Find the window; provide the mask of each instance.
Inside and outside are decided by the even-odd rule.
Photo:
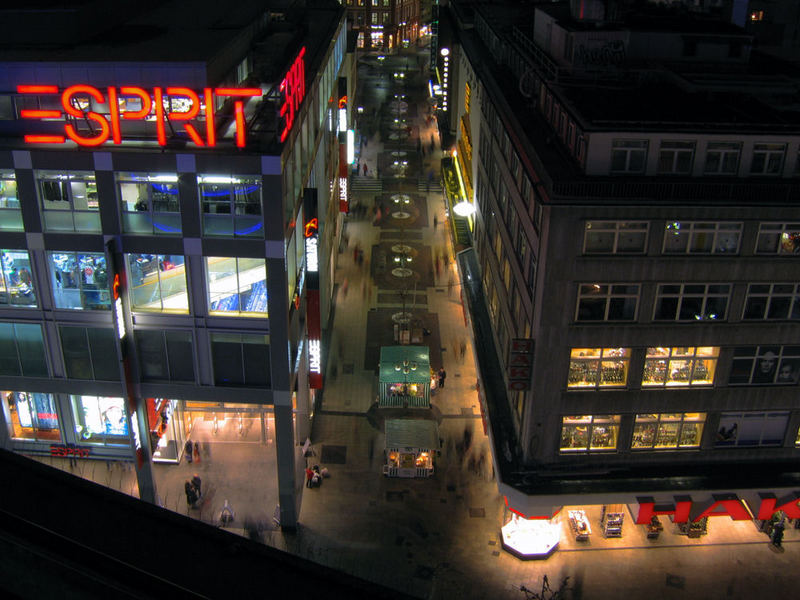
[[[35,377],[49,377],[49,371],[46,360],[41,326],[37,324],[5,323],[0,323],[0,375]]]
[[[800,346],[747,346],[734,348],[731,371],[729,381],[729,385],[792,385],[797,383],[800,372]]]
[[[5,392],[0,392],[5,400],[4,411],[11,439],[57,442],[61,440],[58,416],[52,394],[3,391]]]
[[[227,257],[206,257],[207,286],[209,295],[209,313],[230,316],[267,316],[266,265],[265,259]]]
[[[615,140],[612,142],[611,173],[644,173],[646,164],[646,160],[648,145],[648,141],[644,140]]]
[[[127,254],[126,258],[129,276],[129,292],[132,310],[145,311],[179,313],[188,313],[187,282],[183,255]]]
[[[779,319],[789,319],[796,320],[800,319],[800,284],[776,284],[749,284],[747,292],[743,319],[748,320]]]
[[[560,446],[562,452],[606,451],[616,449],[619,430],[620,415],[584,415],[580,416],[567,416],[562,418],[562,428]]]
[[[640,286],[628,284],[579,284],[578,301],[575,320],[579,322],[584,321],[634,321],[636,317]]]
[[[377,25],[378,23],[378,14],[377,12],[373,12],[372,14],[371,12],[371,21],[372,25]]]
[[[122,209],[122,228],[124,232],[151,234],[181,234],[181,223],[178,190],[178,176],[173,174],[137,173],[118,173],[117,182]]]
[[[382,13],[382,17],[381,22],[385,25],[389,23],[390,21],[390,13],[387,11]]]
[[[722,412],[720,418],[720,426],[715,441],[715,447],[736,446],[734,447],[777,446],[782,445],[789,419],[789,412],[753,412],[731,413]]]
[[[800,223],[792,223],[788,224],[776,223],[761,223],[759,229],[755,253],[758,254],[800,254]]]
[[[41,203],[45,231],[101,232],[98,195],[94,172],[37,171],[36,176]]]
[[[0,169],[0,230],[7,231],[24,231],[15,175],[14,171]]]
[[[719,353],[719,347],[649,347],[647,351],[642,380],[642,387],[676,387],[712,385]]]
[[[622,387],[626,386],[630,356],[630,348],[572,348],[570,355],[570,362],[567,388],[580,390],[616,387]]]
[[[211,333],[212,357],[214,369],[214,379],[216,385],[227,386],[270,386],[269,338],[265,335],[218,333]]]
[[[700,446],[706,413],[663,413],[661,414],[637,414],[636,416],[631,447],[635,449],[657,449],[696,448]]]
[[[0,306],[37,306],[36,293],[30,268],[30,258],[28,252],[24,250],[0,250]]]
[[[741,144],[729,142],[709,142],[707,146],[706,161],[704,171],[707,174],[734,175],[738,173],[739,158],[741,151]]]
[[[120,376],[114,330],[105,328],[61,326],[60,333],[64,362],[68,378],[91,380],[107,380],[112,381],[119,380]]]
[[[666,223],[663,247],[664,254],[734,254],[738,253],[742,229],[742,223],[722,222],[710,222],[672,221]]]
[[[659,284],[657,291],[653,320],[658,321],[689,321],[722,320],[726,319],[726,312],[731,286],[727,284]]]
[[[648,227],[648,222],[587,221],[585,225],[584,246],[584,254],[641,254],[645,252]]]
[[[192,333],[187,331],[151,330],[137,330],[135,334],[136,344],[139,356],[142,379],[146,381],[184,381],[195,382],[192,337]]]
[[[755,10],[750,12],[750,20],[754,22],[761,21],[764,19],[764,11],[762,10]]]
[[[125,445],[129,443],[128,433],[127,414],[124,400],[121,398],[71,395],[76,434],[81,443],[105,445]]]
[[[774,144],[756,143],[754,147],[750,173],[753,174],[778,175],[782,172],[784,158],[786,151],[786,144]]]
[[[263,237],[261,178],[257,176],[237,176],[231,177],[206,175],[197,177],[203,210],[203,233],[207,235],[244,237]]]
[[[658,172],[661,174],[691,174],[695,147],[695,141],[662,141],[660,148],[659,155]]]
[[[110,310],[110,298],[105,254],[99,253],[49,252],[48,260],[55,307],[69,309]]]

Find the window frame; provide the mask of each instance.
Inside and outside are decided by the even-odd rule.
[[[707,175],[732,176],[736,176],[739,170],[742,153],[742,146],[741,142],[727,142],[719,141],[717,142],[708,142],[706,149],[705,163],[703,173]],[[717,168],[713,170],[710,169],[710,160],[712,154],[719,154]],[[735,160],[733,163],[733,169],[727,170],[724,168],[731,155],[735,155]]]
[[[30,253],[25,249],[14,249],[2,248],[0,252],[0,308],[38,308],[38,297],[31,266]],[[21,257],[10,257],[11,253],[25,254],[25,258]],[[15,265],[15,261],[22,261],[23,265]],[[19,300],[29,300],[24,302]]]
[[[128,294],[131,312],[138,313],[181,314],[189,314],[189,294],[188,275],[185,264],[185,255],[174,255],[139,253],[125,253],[124,261],[128,276]],[[156,285],[158,302],[161,308],[152,307],[148,308],[145,304],[139,303],[136,298],[136,290],[146,285]],[[165,282],[179,276],[181,269],[183,285],[182,292],[165,295]],[[185,296],[186,302],[184,307],[178,308],[164,308],[165,301],[181,294]],[[155,261],[156,268],[145,272],[139,264],[139,259],[134,257],[147,257],[151,257],[148,261],[148,266]],[[156,274],[155,281],[146,282],[152,273]],[[183,262],[176,264],[171,258],[180,258]],[[151,297],[155,296],[155,292]]]
[[[696,147],[696,141],[692,140],[661,140],[659,151],[659,157],[657,171],[659,175],[690,175],[693,170]],[[688,167],[682,171],[678,169],[681,159],[688,155]],[[669,159],[671,164],[669,169],[662,168],[666,159]]]
[[[611,158],[608,171],[612,174],[645,174],[647,170],[647,163],[649,147],[649,140],[645,139],[613,139],[611,146]],[[631,169],[632,156],[641,153],[641,167],[637,169]],[[624,168],[615,168],[615,162],[618,153],[624,154]]]
[[[21,205],[18,192],[16,174],[13,169],[0,169],[0,230],[5,231],[24,231],[24,226],[22,218]],[[13,182],[13,196],[10,195],[11,190],[6,188],[9,182]]]
[[[101,227],[97,181],[94,171],[70,171],[36,170],[35,174],[37,194],[41,211],[43,230],[47,232],[64,232],[97,233],[101,232]],[[66,191],[66,197],[59,200],[49,200],[44,190],[44,183],[55,183],[66,186],[60,192]],[[73,183],[84,183],[87,189],[86,208],[76,208]],[[71,227],[65,227],[55,223],[56,219],[54,215],[62,215],[69,214]],[[62,202],[67,201],[67,206],[60,208],[48,208],[48,203]],[[94,186],[95,200],[90,199],[89,185]]]
[[[787,320],[791,321],[800,320],[800,283],[787,282],[783,283],[774,283],[749,283],[746,292],[742,315],[742,321],[756,321],[761,320],[766,321]],[[787,301],[786,316],[770,317],[774,301],[782,298]],[[748,316],[750,306],[756,305],[757,298],[764,298],[764,304],[759,317]],[[792,291],[775,291],[776,287],[792,288]],[[757,287],[767,287],[767,291],[753,291]]]
[[[646,349],[641,381],[641,389],[663,389],[713,387],[719,359],[720,348],[716,346],[700,347],[650,347]],[[673,375],[673,362],[677,365],[683,362],[691,362],[687,381],[683,381],[678,379],[670,380]],[[654,363],[665,362],[663,383],[653,379],[647,381],[646,376],[648,368],[656,370]],[[711,380],[703,379],[695,381],[695,372],[703,372],[697,367],[706,361],[713,363],[710,370],[704,363],[701,368],[707,373],[711,372]],[[712,352],[707,354],[699,354],[700,349],[706,349]]]
[[[647,252],[647,248],[649,236],[649,221],[640,220],[622,221],[594,220],[586,220],[584,223],[584,231],[582,255],[607,255],[612,254],[635,255],[642,255]],[[592,233],[601,235],[606,234],[613,234],[613,243],[611,250],[590,251],[588,241],[589,237]],[[627,232],[639,234],[643,234],[643,238],[640,250],[628,251],[620,250],[620,235]],[[592,231],[592,224],[596,224],[598,227]]]
[[[795,223],[789,222],[780,223],[778,222],[760,222],[755,245],[754,254],[759,255],[789,255],[800,254],[800,222]],[[762,235],[763,239],[778,234],[774,244],[770,244],[776,249],[767,251],[760,249],[762,246]]]
[[[786,386],[797,385],[800,374],[800,345],[758,345],[756,346],[737,346],[732,349],[731,366],[727,385],[734,387],[747,386]],[[742,380],[741,370],[746,369],[748,373],[746,380]],[[768,365],[766,370],[758,370],[762,365]],[[785,374],[787,367],[789,372]]]
[[[632,451],[638,452],[645,451],[659,451],[696,450],[700,448],[707,414],[700,411],[700,413],[637,413],[634,418],[634,423],[630,446]],[[657,445],[661,434],[662,423],[678,423],[675,433],[675,443],[669,445],[665,444]],[[681,443],[684,431],[688,431],[688,425],[699,425],[699,430],[696,435],[694,443],[690,444]],[[637,427],[644,427],[649,424],[653,424],[652,437],[652,444],[646,445],[645,438],[646,432],[637,431]],[[637,435],[641,437],[637,443]],[[669,432],[663,433],[670,436]],[[697,417],[692,418],[693,414]]]
[[[51,282],[53,297],[53,306],[59,310],[111,310],[111,299],[107,278],[105,283],[86,283],[86,269],[93,268],[91,276],[96,279],[96,274],[99,270],[95,262],[90,266],[81,266],[81,259],[90,258],[94,261],[102,260],[106,276],[108,278],[108,264],[104,253],[69,251],[47,251],[47,259],[48,273]],[[76,290],[80,299],[80,306],[60,306],[59,296],[68,290]],[[58,268],[54,261],[54,255],[66,256],[74,262],[74,268],[68,271]],[[75,278],[75,286],[66,287],[63,279],[66,274],[70,278]],[[94,305],[87,302],[90,292],[99,299]]]
[[[637,283],[579,283],[578,286],[576,307],[574,317],[575,323],[618,322],[636,322],[638,315],[639,301],[641,294],[641,285]],[[581,307],[582,301],[603,301],[603,317],[599,319],[581,318]],[[634,299],[633,313],[631,317],[614,319],[608,317],[615,300],[623,302],[623,311],[630,299]],[[614,288],[635,288],[635,292],[621,291]],[[597,290],[593,294],[592,290]]]
[[[115,173],[115,181],[119,202],[121,208],[120,213],[122,232],[134,234],[178,235],[182,233],[178,174],[141,172],[125,172]],[[129,201],[124,198],[123,186],[137,186],[137,201],[131,206]],[[136,224],[137,216],[146,215],[150,227],[143,227]],[[163,209],[164,200],[160,198],[159,194],[166,197],[175,195],[174,203],[167,200],[167,209]],[[154,189],[159,184],[163,185],[165,189],[160,191]],[[145,197],[140,196],[145,189]]]
[[[208,314],[212,316],[268,318],[269,304],[268,306],[266,259],[242,257],[228,257],[204,256],[206,299],[208,303]],[[242,271],[239,266],[241,260],[257,260],[263,262],[264,276],[264,311],[250,311],[238,309],[241,303],[241,296],[246,293],[248,301],[253,293],[253,287],[262,281],[261,279],[251,282],[247,288],[243,289],[241,281],[242,273],[250,270]],[[215,301],[213,296],[212,283],[209,273],[210,260],[235,260],[236,289],[233,293],[221,292],[226,294]],[[219,304],[235,294],[237,310],[218,310]],[[216,301],[218,307],[212,307]],[[262,293],[259,288],[258,293]]]
[[[739,254],[744,226],[743,222],[731,221],[686,221],[674,220],[665,222],[664,236],[662,242],[662,255],[679,255],[683,254],[698,255],[716,255],[734,256]],[[680,237],[685,232],[686,241],[681,250],[670,250],[667,246],[670,232]],[[696,250],[697,240],[699,236],[712,234],[710,251]],[[737,233],[735,250],[729,251],[722,247],[721,242],[725,234],[729,235]],[[684,228],[688,226],[688,231]]]
[[[232,175],[228,176],[204,174],[197,174],[197,188],[201,214],[202,236],[207,237],[257,239],[264,237],[263,180],[261,175]],[[236,200],[241,197],[246,198],[252,193],[256,192],[257,187],[258,202],[242,202]],[[204,186],[228,186],[227,199],[223,199],[225,188],[206,190]],[[214,230],[218,224],[231,228],[231,232]],[[257,212],[247,212],[249,207],[257,207]],[[214,212],[209,210],[212,204],[215,208]],[[219,207],[223,208],[223,212],[216,212]],[[240,226],[247,227],[240,232]],[[206,198],[219,198],[211,200]],[[243,190],[237,189],[244,186]]]
[[[591,391],[615,389],[625,389],[628,384],[628,379],[630,372],[631,348],[608,348],[604,347],[586,348],[572,347],[570,351],[569,363],[566,386],[567,391]],[[622,380],[610,379],[604,374],[607,370],[609,375],[621,369],[623,373]],[[587,375],[578,378],[579,371]],[[594,382],[590,381],[592,372],[594,375]]]
[[[653,308],[652,321],[657,322],[696,322],[721,321],[727,320],[727,313],[732,289],[732,285],[728,283],[661,283],[657,284]],[[695,314],[694,318],[681,318],[683,307],[685,301],[700,298],[702,305],[700,318]],[[677,298],[673,318],[659,317],[659,302],[669,298]],[[725,304],[720,318],[705,318],[710,300],[724,298]],[[712,286],[726,286],[728,289],[726,293],[709,291]],[[703,292],[686,292],[687,288],[703,286]],[[669,287],[679,287],[677,292],[664,290]]]
[[[720,428],[715,436],[714,448],[727,448],[780,447],[783,443],[789,422],[790,411],[744,411],[734,412],[720,412]],[[772,420],[777,418],[783,420],[783,434],[780,439],[770,440],[764,443],[765,426]],[[760,417],[759,437],[758,442],[754,443],[742,439],[742,429],[752,429],[752,427],[738,427],[740,421],[751,426],[755,421],[746,421],[746,419],[755,419]],[[733,422],[730,431],[725,424]]]
[[[618,451],[621,415],[608,414],[610,415],[562,415],[561,422],[561,431],[559,439],[559,453],[564,454],[602,452],[614,452]],[[568,427],[577,428],[586,426],[586,446],[565,446],[564,442]],[[611,429],[611,434],[614,438],[614,446],[594,446],[595,438],[595,429],[606,428]]]
[[[749,171],[750,175],[779,176],[783,173],[784,164],[786,159],[787,149],[787,144],[778,142],[768,143],[764,141],[759,143],[754,143],[750,169]],[[758,159],[764,161],[760,169],[756,169]],[[773,159],[778,156],[780,157],[776,164]],[[773,163],[775,166],[774,170],[770,170]]]

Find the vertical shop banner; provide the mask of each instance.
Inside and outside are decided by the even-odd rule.
[[[346,134],[340,134],[339,155],[338,188],[339,212],[344,213],[349,213],[349,166],[347,160],[347,147],[346,138],[343,143],[341,139],[346,137]]]
[[[511,391],[526,391],[530,389],[534,351],[534,340],[530,339],[517,339],[512,340],[507,368],[508,389]]]
[[[319,224],[317,216],[317,189],[307,187],[304,191],[304,233],[306,268],[306,307],[307,311],[306,320],[308,340],[309,380],[309,388],[319,390],[322,386],[321,320],[320,313],[319,286]]]

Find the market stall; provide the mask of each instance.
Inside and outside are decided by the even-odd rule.
[[[433,457],[438,445],[438,428],[436,422],[428,419],[388,419],[385,423],[385,462],[383,468],[383,474],[390,477],[403,477],[407,478],[432,476],[434,471]]]
[[[379,371],[379,407],[430,408],[430,394],[432,378],[428,346],[386,346],[381,348]]]

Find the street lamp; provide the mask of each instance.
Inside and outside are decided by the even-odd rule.
[[[466,200],[462,200],[453,206],[453,210],[456,215],[463,217],[468,217],[476,212],[475,206],[470,202]]]

